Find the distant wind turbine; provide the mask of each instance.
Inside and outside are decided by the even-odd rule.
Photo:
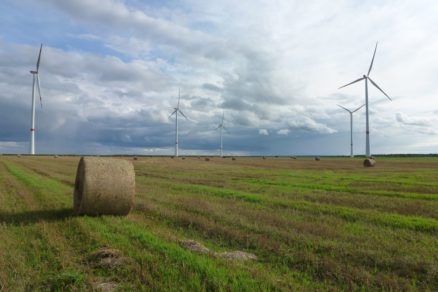
[[[376,43],[375,49],[367,75],[362,75],[364,76],[339,88],[340,89],[363,80],[365,80],[365,95],[366,117],[366,156],[369,157],[371,156],[370,152],[370,148],[369,127],[369,116],[368,95],[368,80],[391,101],[392,101],[392,99],[369,77],[373,64],[376,53],[378,43]]]
[[[36,71],[32,70],[29,72],[33,75],[32,94],[32,101],[31,122],[31,130],[30,128],[31,133],[30,150],[30,154],[33,155],[35,154],[35,100],[35,87],[37,87],[38,92],[40,100],[41,108],[42,106],[42,101],[40,85],[39,73],[39,69],[43,44],[41,44],[37,61],[36,66]]]
[[[361,109],[361,108],[366,105],[364,103],[363,105],[352,111],[340,105],[338,105],[338,106],[347,111],[350,115],[350,157],[354,157],[353,150],[353,113]]]
[[[224,111],[223,113],[221,123],[219,125],[216,129],[220,129],[220,157],[223,157],[223,130],[225,130],[224,123]]]
[[[179,156],[178,139],[178,113],[180,113],[184,118],[188,119],[180,109],[180,88],[179,91],[178,98],[178,102],[177,106],[169,117],[169,118],[175,114],[175,157],[177,157]]]

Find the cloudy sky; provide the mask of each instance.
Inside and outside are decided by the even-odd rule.
[[[336,155],[349,153],[349,115],[335,104],[354,109],[364,103],[364,84],[360,82],[339,91],[338,87],[358,78],[367,72],[376,41],[379,43],[371,77],[393,98],[392,103],[375,88],[370,88],[371,153],[438,153],[438,0],[361,1],[355,0],[312,1],[274,0],[237,1],[233,0],[202,1],[196,0],[0,0],[0,153],[27,153],[29,147],[32,75],[28,71],[34,69],[40,43],[44,44],[40,72],[44,106],[37,108],[36,153],[75,153],[172,154],[174,142],[174,119],[168,117],[177,103],[179,87],[181,91],[181,109],[190,119],[180,119],[180,154],[218,153],[219,135],[217,128],[224,111],[225,117],[224,149],[226,154],[291,155]],[[355,114],[355,152],[363,155],[365,143],[365,116],[362,110]]]

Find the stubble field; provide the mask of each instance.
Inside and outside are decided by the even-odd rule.
[[[36,290],[92,290],[102,289],[171,291],[176,290],[250,291],[263,290],[335,290],[339,289],[438,290],[438,158],[378,158],[376,168],[363,168],[359,158],[322,158],[320,162],[309,158],[244,158],[230,159],[189,157],[185,159],[149,158],[130,159],[135,166],[137,191],[134,210],[126,217],[103,216],[99,217],[76,216],[72,215],[72,197],[78,157],[33,157],[0,156],[0,290],[11,291]],[[255,255],[258,259],[245,261],[224,258],[216,255],[232,251],[244,251]],[[211,249],[209,254],[186,249],[180,242],[191,239]],[[112,261],[106,262],[98,257],[103,248],[116,251]]]

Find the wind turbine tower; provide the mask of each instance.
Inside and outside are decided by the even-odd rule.
[[[353,150],[353,113],[361,109],[365,104],[352,111],[340,105],[337,105],[348,112],[350,116],[350,157],[354,157]]]
[[[178,157],[179,155],[179,151],[178,142],[179,144],[178,135],[178,130],[179,132],[178,125],[178,113],[180,113],[184,118],[188,119],[180,109],[180,88],[179,90],[178,98],[178,102],[177,106],[169,117],[169,118],[173,115],[175,114],[175,157]]]
[[[220,129],[220,157],[223,157],[223,130],[225,130],[224,123],[224,113],[223,113],[221,122],[217,128],[218,129]]]
[[[30,73],[31,73],[33,77],[32,92],[32,100],[31,121],[31,130],[30,128],[31,133],[30,150],[30,154],[33,155],[35,154],[35,129],[36,131],[35,124],[35,87],[37,87],[38,92],[40,100],[41,108],[42,106],[42,100],[40,87],[39,70],[40,63],[42,50],[43,45],[41,44],[37,61],[36,66],[36,70],[31,70]]]
[[[365,95],[366,117],[366,157],[371,157],[370,151],[370,147],[369,116],[368,94],[368,81],[369,81],[391,101],[393,101],[392,100],[369,76],[372,69],[373,64],[376,53],[378,43],[376,43],[375,49],[367,75],[363,75],[362,77],[339,88],[340,89],[363,80],[365,80]]]

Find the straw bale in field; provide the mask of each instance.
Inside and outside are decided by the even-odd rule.
[[[316,161],[320,161],[320,157],[318,156],[317,156],[313,159]]]
[[[374,167],[376,162],[374,158],[366,158],[363,163],[363,166],[366,167]]]
[[[97,215],[127,215],[132,208],[135,192],[135,173],[132,163],[126,160],[110,158],[82,157],[79,163],[77,171],[74,193],[74,211],[76,214]]]

